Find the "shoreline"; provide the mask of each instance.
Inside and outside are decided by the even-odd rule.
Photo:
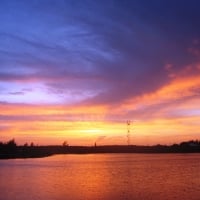
[[[17,146],[11,149],[9,149],[5,147],[0,149],[0,159],[4,159],[33,158],[40,158],[61,154],[89,154],[112,153],[140,153],[151,154],[182,153],[200,153],[200,144],[195,145],[191,145],[191,143],[185,143],[187,142],[179,144],[180,145],[175,144],[171,146],[159,145],[151,146],[147,146],[125,145],[117,145],[95,146],[89,146],[91,147],[85,146]]]

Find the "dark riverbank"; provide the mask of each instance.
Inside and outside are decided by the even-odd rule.
[[[200,152],[200,141],[195,141],[183,142],[179,144],[175,144],[170,146],[163,145],[147,146],[125,145],[120,145],[98,146],[93,146],[89,147],[85,146],[35,146],[32,145],[30,146],[24,145],[26,146],[17,146],[13,139],[7,143],[6,144],[0,143],[0,159],[23,158],[36,158],[50,156],[56,154],[84,154],[107,153],[196,153]]]

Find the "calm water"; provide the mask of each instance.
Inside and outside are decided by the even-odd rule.
[[[100,154],[98,155],[58,155],[46,158],[32,159],[0,160],[0,200],[23,200],[27,199],[32,200],[44,199],[51,200],[96,200],[100,199],[105,200],[117,199],[121,200],[144,199],[160,199],[162,200],[167,199],[200,200],[200,154],[110,154]]]

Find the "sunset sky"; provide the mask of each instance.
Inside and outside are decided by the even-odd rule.
[[[51,144],[61,144],[66,140],[71,145],[92,145],[97,141],[97,145],[112,144],[127,144],[127,128],[126,121],[131,120],[130,134],[131,144],[144,145],[177,143],[193,139],[200,139],[200,0],[151,0],[36,0],[32,1],[22,0],[0,0],[0,141],[5,141],[14,138],[18,144],[33,142],[40,145]]]

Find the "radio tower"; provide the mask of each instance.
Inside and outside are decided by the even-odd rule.
[[[131,121],[129,120],[127,120],[127,145],[130,145],[130,135]]]

